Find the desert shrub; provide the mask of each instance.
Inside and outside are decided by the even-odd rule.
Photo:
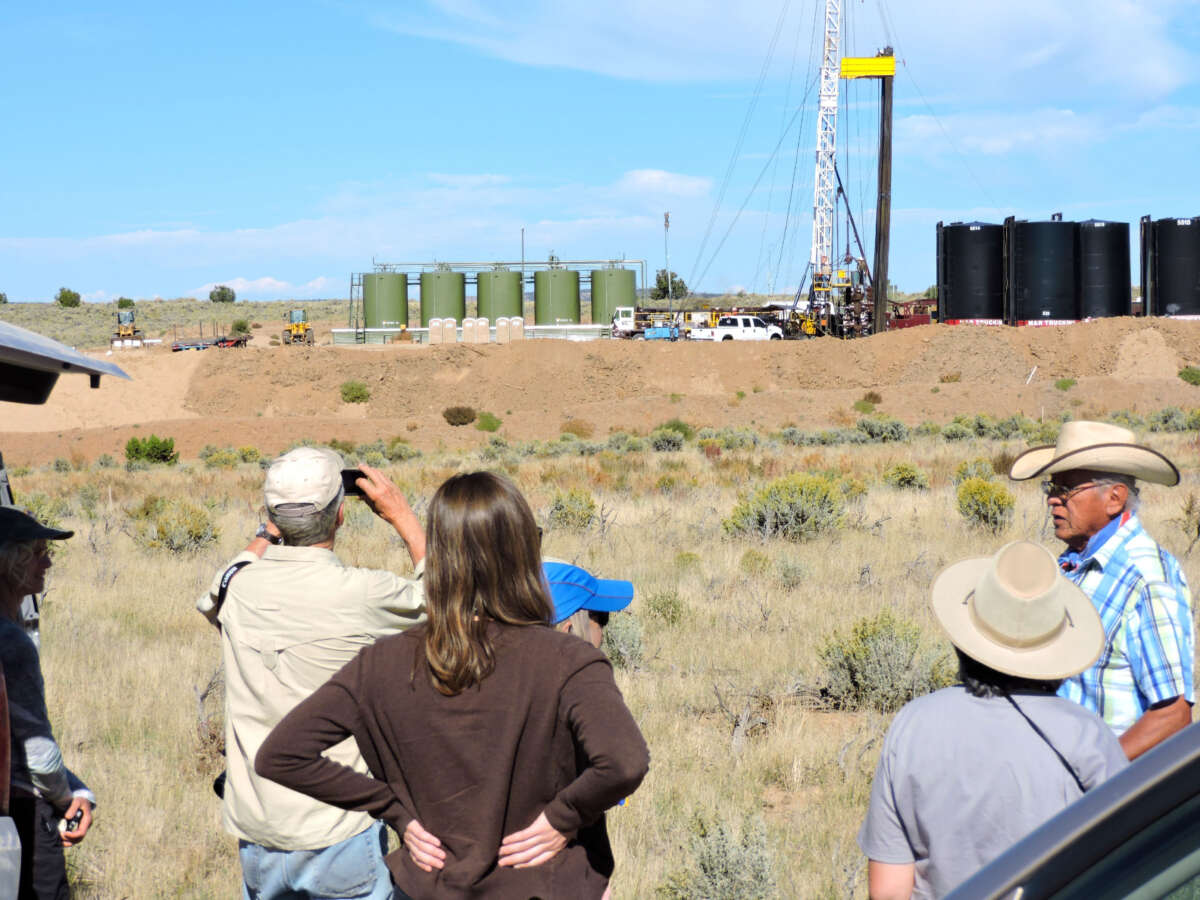
[[[1187,430],[1191,431],[1200,430],[1200,409],[1192,409],[1187,415]]]
[[[242,462],[251,463],[256,463],[262,461],[262,455],[258,449],[252,446],[242,446],[236,450]]]
[[[804,446],[814,444],[815,440],[810,433],[798,428],[794,426],[789,426],[782,429],[780,433],[780,438],[784,443],[797,446]]]
[[[1107,420],[1111,423],[1133,430],[1144,428],[1145,423],[1144,419],[1135,412],[1125,409],[1121,409],[1109,413]]]
[[[713,428],[702,428],[696,435],[701,447],[714,446],[726,450],[748,449],[758,446],[762,440],[755,430],[744,428],[724,427],[719,429]]]
[[[584,420],[572,419],[562,424],[560,431],[562,433],[566,433],[571,434],[578,438],[583,439],[591,438],[595,430],[594,424]]]
[[[587,529],[597,518],[597,505],[591,493],[585,489],[572,489],[564,493],[557,493],[548,512],[548,523],[553,527],[577,530]]]
[[[602,648],[614,667],[622,669],[638,669],[643,659],[642,626],[637,617],[629,612],[612,614],[608,625],[604,630]]]
[[[33,492],[21,497],[18,506],[47,527],[58,529],[62,528],[62,518],[70,513],[68,504],[61,498],[52,498],[43,493]]]
[[[389,441],[385,450],[385,454],[389,460],[394,462],[403,461],[414,458],[420,455],[419,451],[411,447],[405,438],[396,436]]]
[[[624,432],[618,431],[609,435],[606,441],[606,447],[611,450],[618,452],[628,450],[630,436]]]
[[[954,442],[971,439],[974,435],[974,432],[966,426],[958,422],[951,422],[941,429],[941,434],[944,440]]]
[[[846,500],[854,500],[863,497],[867,492],[867,485],[862,479],[849,475],[838,475],[836,476],[830,476],[834,481],[838,489]]]
[[[650,436],[650,443],[655,452],[670,452],[682,449],[685,439],[683,435],[676,430],[663,427],[655,430]]]
[[[656,900],[765,900],[779,896],[774,860],[769,845],[765,827],[761,819],[748,819],[742,823],[740,840],[721,822],[710,823],[698,816],[691,823],[690,861],[687,866],[670,874],[655,890]]]
[[[1061,426],[1060,422],[1048,420],[1042,422],[1032,423],[1024,432],[1024,438],[1031,445],[1037,446],[1044,445],[1052,445],[1056,443]]]
[[[739,563],[739,568],[742,573],[753,576],[765,575],[771,568],[771,561],[767,554],[755,549],[749,549],[743,553]]]
[[[929,486],[929,478],[927,474],[911,463],[901,462],[888,467],[884,472],[882,478],[885,483],[897,488],[903,489],[926,490]]]
[[[996,471],[991,460],[983,456],[961,462],[955,469],[952,479],[954,484],[958,485],[967,479],[976,478],[990,481],[994,479]]]
[[[939,378],[939,382],[943,384],[950,383],[958,383],[961,379],[961,373],[956,372],[942,374]]]
[[[601,442],[581,440],[576,442],[572,448],[579,456],[589,457],[597,454],[605,449],[605,445]]]
[[[665,494],[669,494],[673,492],[678,485],[678,480],[675,475],[669,474],[663,474],[655,481],[655,489],[659,492]]]
[[[685,440],[691,440],[695,435],[695,430],[692,426],[676,417],[669,420],[661,424],[657,430],[667,430],[676,432]]]
[[[109,453],[104,453],[99,456],[96,461],[97,468],[115,468],[117,465],[116,461]]]
[[[732,535],[756,535],[762,538],[779,537],[794,541],[803,540],[840,527],[844,521],[845,496],[835,482],[828,477],[807,473],[796,473],[774,481],[739,502],[723,524],[726,533]]]
[[[1069,390],[1077,384],[1077,380],[1069,377],[1056,379],[1055,384],[1056,389],[1064,392]]]
[[[1146,421],[1148,429],[1153,432],[1180,432],[1188,430],[1188,416],[1180,408],[1171,406],[1164,408],[1149,415]]]
[[[884,610],[876,616],[855,621],[848,633],[834,632],[817,651],[821,667],[816,686],[822,701],[837,709],[848,710],[871,709],[886,713],[895,711],[912,699],[951,684],[955,673],[948,654],[922,645],[920,627],[914,623],[900,619],[890,610]]]
[[[1179,371],[1178,376],[1186,382],[1192,385],[1200,385],[1200,367],[1188,365]]]
[[[127,461],[170,465],[174,465],[178,462],[179,454],[175,451],[173,438],[160,438],[152,434],[146,438],[140,439],[135,436],[130,438],[125,445],[125,454]]]
[[[121,296],[116,302],[117,309],[125,309],[134,308],[135,304],[131,298]]]
[[[935,436],[941,433],[942,428],[939,424],[926,420],[917,425],[915,429],[915,433],[922,436]]]
[[[62,457],[58,457],[53,461],[52,466],[53,471],[60,473],[66,473],[71,471],[72,467],[70,461]]]
[[[875,408],[874,404],[862,399],[860,399],[853,402],[852,407],[856,412],[864,415],[868,415],[874,412]]]
[[[1011,522],[1014,506],[1014,498],[1010,491],[1001,483],[980,478],[969,478],[959,484],[956,495],[958,512],[970,523],[996,533],[1000,532]]]
[[[627,452],[644,452],[647,448],[648,444],[646,439],[638,436],[630,436],[626,445]]]
[[[685,605],[678,592],[672,590],[652,594],[642,605],[646,615],[650,618],[670,626],[675,626],[682,622],[685,612]]]
[[[482,411],[479,414],[475,424],[476,429],[486,432],[494,432],[498,430],[502,424],[502,420],[490,412]]]
[[[383,450],[376,446],[372,445],[365,449],[360,449],[357,455],[360,462],[376,468],[383,466],[389,461]]]
[[[58,306],[65,308],[78,308],[81,304],[81,296],[78,292],[66,287],[61,287],[55,297],[55,301]]]
[[[784,560],[779,563],[777,577],[780,585],[786,589],[794,589],[806,583],[811,576],[808,567],[803,564],[788,560]]]
[[[241,457],[235,450],[227,449],[214,449],[203,458],[206,468],[232,468],[241,462]]]
[[[175,553],[196,551],[216,542],[219,537],[219,531],[210,513],[205,507],[181,498],[168,498],[149,497],[132,514],[135,524],[134,538],[136,543],[147,549],[162,550]]]
[[[1008,439],[1021,434],[1031,423],[1023,414],[1017,413],[996,421],[993,425],[991,436],[1001,439]]]
[[[364,382],[356,380],[347,380],[341,384],[340,389],[341,399],[346,403],[366,403],[370,398],[370,392],[367,386]]]
[[[909,438],[909,430],[907,426],[895,419],[878,417],[879,418],[863,418],[858,420],[856,427],[874,442],[891,442],[904,441]]]
[[[472,407],[459,405],[445,408],[441,413],[446,422],[452,426],[464,426],[474,421],[476,417],[476,412]]]
[[[352,441],[335,438],[331,438],[327,443],[328,447],[336,452],[344,458],[354,458],[356,455],[356,445]]]
[[[674,561],[676,568],[682,572],[690,570],[699,569],[701,561],[700,555],[691,551],[682,551],[676,554]]]
[[[244,319],[235,319],[231,324],[231,333],[236,336],[249,335],[251,332],[250,320]]]
[[[864,393],[861,399],[869,403],[876,405],[881,404],[883,399],[881,394],[874,390],[870,390]]]

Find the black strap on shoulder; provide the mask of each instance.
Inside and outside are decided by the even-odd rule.
[[[228,587],[234,575],[244,567],[250,564],[251,560],[242,560],[231,565],[222,575],[216,600],[214,618],[219,614],[226,598]]]
[[[1074,768],[1039,727],[1021,708],[1009,694],[1005,691],[1003,695],[1013,707],[1026,721],[1037,735],[1045,742],[1072,777],[1083,795],[1088,791]]]

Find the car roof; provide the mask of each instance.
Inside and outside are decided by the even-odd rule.
[[[45,403],[59,377],[63,372],[75,372],[89,375],[92,387],[99,387],[100,376],[107,375],[129,379],[129,375],[114,364],[91,358],[57,341],[27,329],[0,321],[0,401],[34,404]]]
[[[1120,845],[1200,792],[1200,722],[1172,736],[1028,835],[949,894],[945,900],[1008,897],[1019,888],[1022,900],[1048,896]]]

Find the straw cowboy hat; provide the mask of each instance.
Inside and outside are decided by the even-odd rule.
[[[1090,421],[1069,421],[1062,426],[1056,445],[1032,448],[1019,456],[1012,464],[1009,478],[1020,481],[1070,470],[1081,469],[1128,475],[1140,480],[1171,486],[1179,484],[1180,474],[1175,465],[1162,454],[1146,446],[1137,444],[1132,431],[1112,424]]]
[[[1104,648],[1105,636],[1101,621],[1090,599],[1061,573],[1053,556],[1041,546],[1025,540],[1004,545],[994,556],[961,560],[941,571],[932,584],[932,609],[953,644],[969,657],[997,671],[1017,677],[1041,680],[1057,680],[1075,675],[1092,665]]]

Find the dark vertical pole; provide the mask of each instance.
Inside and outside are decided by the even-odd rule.
[[[1151,259],[1152,223],[1149,214],[1140,218],[1140,269],[1142,312],[1142,316],[1152,316],[1151,307],[1153,296],[1153,284],[1155,276]]]
[[[878,168],[878,190],[876,216],[876,237],[874,271],[874,302],[873,333],[882,333],[886,327],[889,243],[890,236],[892,129],[893,76],[883,76],[881,80],[881,101],[880,138]],[[892,55],[892,48],[886,48],[881,55]]]

